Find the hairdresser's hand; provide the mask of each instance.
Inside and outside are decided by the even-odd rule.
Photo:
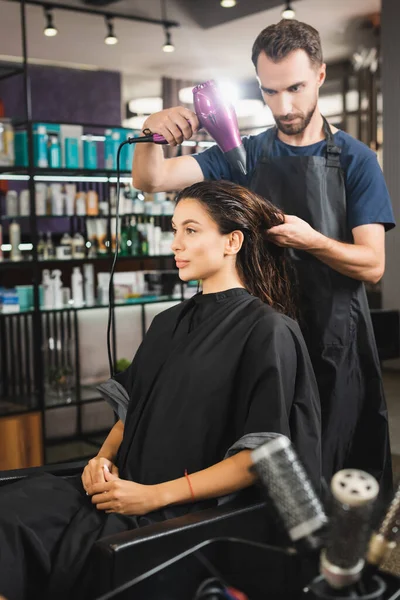
[[[267,232],[267,236],[269,240],[279,246],[292,248],[301,250],[310,251],[315,250],[319,247],[322,235],[314,229],[305,221],[293,215],[284,215],[285,220],[284,224],[272,227]]]
[[[161,507],[159,496],[157,492],[159,486],[153,485],[143,485],[130,481],[121,479],[104,468],[104,476],[107,483],[100,483],[93,485],[91,489],[92,497],[92,503],[95,504],[97,509],[109,513],[115,513],[129,515],[143,515],[153,511]]]
[[[82,474],[82,484],[84,488],[88,495],[92,495],[91,488],[92,490],[93,485],[100,483],[104,484],[106,480],[104,476],[104,465],[114,474],[118,476],[118,468],[109,460],[103,457],[97,456],[90,460],[86,466]]]
[[[143,125],[143,129],[149,129],[153,134],[156,133],[162,135],[170,145],[175,146],[182,143],[185,140],[189,140],[192,136],[200,127],[198,119],[194,112],[186,108],[178,106],[173,108],[166,109],[159,112],[155,113],[147,118]]]

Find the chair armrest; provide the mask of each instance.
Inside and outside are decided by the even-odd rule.
[[[87,463],[87,461],[78,461],[66,463],[21,469],[0,471],[0,486],[1,486],[29,477],[39,474],[48,473],[62,477],[71,477],[80,474]]]
[[[92,556],[98,574],[102,574],[99,582],[99,593],[104,593],[155,567],[201,542],[215,537],[234,537],[263,542],[269,539],[269,534],[273,531],[264,502],[244,507],[233,507],[228,504],[219,506],[110,536],[105,537],[95,543]]]

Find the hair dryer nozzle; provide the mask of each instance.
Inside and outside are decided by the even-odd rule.
[[[243,174],[247,174],[246,153],[240,136],[236,113],[232,105],[226,102],[222,96],[221,92],[213,80],[211,80],[198,85],[193,88],[193,97],[194,107],[201,126],[206,130],[225,154],[226,158],[233,169]]]

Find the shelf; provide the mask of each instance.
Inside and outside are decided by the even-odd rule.
[[[134,298],[122,301],[116,301],[113,306],[117,308],[121,307],[162,303],[173,302],[182,302],[182,297],[166,296],[144,296],[142,297]],[[108,304],[98,304],[90,306],[84,306],[78,307],[68,306],[60,308],[55,308],[47,309],[42,307],[40,312],[44,313],[55,312],[76,312],[84,310],[91,310],[109,308]],[[9,316],[32,314],[34,313],[33,308],[28,310],[20,310],[19,312],[9,313],[0,313],[0,318],[3,317],[5,318]]]
[[[35,179],[42,177],[75,176],[90,177],[101,177],[108,178],[117,176],[117,170],[111,170],[103,168],[92,169],[78,168],[44,168],[34,167],[32,171]],[[13,166],[0,166],[0,174],[11,175],[16,174],[29,176],[30,172],[29,167]],[[131,176],[131,171],[120,170],[120,177]]]
[[[13,399],[0,399],[0,418],[14,416],[36,412],[40,411],[40,408],[37,404],[33,397],[24,399],[18,398],[18,403]]]
[[[125,130],[129,132],[137,131],[133,128],[127,128],[117,124],[82,123],[70,121],[50,120],[35,120],[13,119],[13,124],[19,126],[31,124],[33,125],[38,124],[44,124],[42,123],[53,125],[65,125],[80,126],[85,129],[116,129]]]
[[[47,269],[46,265],[70,264],[73,265],[91,262],[104,261],[102,262],[114,260],[114,254],[99,256],[90,258],[86,257],[82,259],[75,258],[69,259],[56,259],[58,258],[43,260],[39,260],[37,263]],[[3,269],[24,267],[36,264],[32,259],[25,259],[17,261],[9,259],[0,260],[0,271]],[[137,261],[165,259],[173,259],[174,255],[172,253],[167,255],[157,255],[151,256],[147,255],[139,256],[120,256],[119,254],[117,261]]]
[[[74,218],[91,219],[101,219],[116,218],[116,214],[81,215],[74,214],[70,215],[62,214],[64,215],[49,215],[36,215],[36,219],[70,219]],[[119,219],[127,217],[138,217],[142,218],[159,217],[171,217],[172,219],[172,214],[161,214],[135,213],[126,213],[122,214],[119,214]],[[16,219],[29,219],[31,215],[1,215],[0,219],[4,221],[10,221]]]
[[[104,402],[104,400],[98,391],[92,386],[83,386],[80,390],[80,401],[78,401],[75,389],[71,394],[70,400],[64,400],[60,401],[60,399],[51,397],[49,394],[45,395],[45,410],[52,410],[56,409],[76,406],[84,404],[87,404],[99,402]]]

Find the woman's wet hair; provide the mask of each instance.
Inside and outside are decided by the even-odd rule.
[[[225,235],[238,230],[242,231],[244,236],[243,245],[236,258],[236,265],[240,279],[249,292],[277,310],[296,319],[296,307],[292,286],[295,275],[287,250],[272,243],[267,236],[267,230],[284,222],[284,214],[270,202],[244,187],[227,181],[204,181],[185,188],[178,194],[177,203],[184,199],[192,198],[203,204],[211,218],[215,221],[221,234]]]

